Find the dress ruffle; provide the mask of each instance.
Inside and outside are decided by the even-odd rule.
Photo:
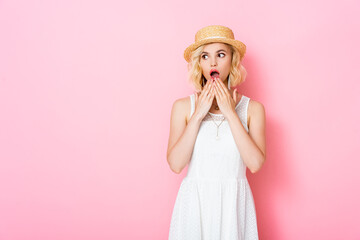
[[[174,240],[240,240],[257,240],[258,237],[255,207],[253,203],[253,196],[250,187],[246,178],[242,179],[206,179],[202,178],[200,179],[185,177],[180,185],[179,192],[176,199],[170,226],[169,239]]]

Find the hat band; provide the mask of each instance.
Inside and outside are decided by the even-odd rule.
[[[201,39],[203,40],[216,38],[226,38],[228,37],[218,36],[211,36]]]

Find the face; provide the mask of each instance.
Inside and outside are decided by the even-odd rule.
[[[224,82],[226,81],[228,76],[230,72],[231,66],[232,56],[230,47],[226,44],[222,43],[209,43],[211,44],[204,45],[204,49],[200,56],[200,65],[202,69],[202,73],[207,80],[211,80],[211,76],[210,74],[213,69],[217,70],[219,74],[219,78]]]

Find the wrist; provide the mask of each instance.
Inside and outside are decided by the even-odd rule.
[[[204,117],[200,116],[197,112],[194,112],[190,119],[190,121],[192,121],[198,124],[200,124],[202,122],[203,118]]]
[[[225,116],[228,121],[230,121],[235,118],[236,118],[240,117],[238,116],[236,111],[234,110],[233,109],[230,113]]]

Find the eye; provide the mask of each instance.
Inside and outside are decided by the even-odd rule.
[[[205,54],[201,56],[203,57],[202,58],[205,59],[204,57],[206,56],[207,58],[207,55]]]
[[[222,54],[225,56],[225,54],[223,53],[219,53],[219,55]]]

